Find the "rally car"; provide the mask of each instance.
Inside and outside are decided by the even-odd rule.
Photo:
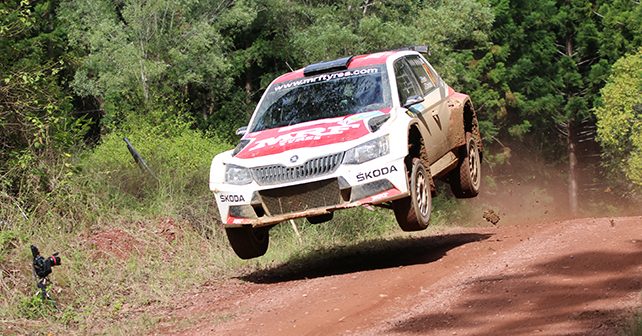
[[[270,227],[287,220],[306,217],[310,223],[322,223],[332,219],[334,211],[359,206],[375,205],[392,209],[402,230],[413,231],[425,229],[429,223],[434,187],[433,179],[440,178],[448,182],[455,196],[465,198],[477,196],[480,187],[482,146],[476,114],[469,96],[457,92],[445,83],[423,55],[425,48],[412,47],[316,63],[276,78],[265,91],[248,124],[237,131],[242,137],[237,147],[215,156],[211,165],[209,186],[215,196],[222,222],[232,248],[240,258],[249,259],[264,255],[268,247]]]

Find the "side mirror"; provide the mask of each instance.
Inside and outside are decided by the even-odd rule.
[[[247,126],[243,126],[243,127],[238,128],[235,133],[238,136],[244,136],[247,132]]]
[[[424,98],[420,96],[416,95],[407,98],[406,102],[403,105],[404,108],[406,108],[412,112],[416,114],[418,114],[420,111],[413,109],[413,106],[420,103],[424,102]]]

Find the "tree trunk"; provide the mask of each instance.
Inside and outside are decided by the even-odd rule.
[[[140,42],[141,56],[140,60],[139,58],[140,70],[140,75],[143,93],[145,103],[147,103],[149,99],[149,92],[145,66],[144,64],[144,60],[146,60],[146,53],[144,47],[142,39]]]
[[[374,4],[374,1],[370,0],[365,0],[362,6],[363,10],[363,15],[365,16],[369,7]]]
[[[577,165],[576,146],[574,132],[575,132],[572,121],[569,121],[567,128],[567,145],[569,166],[568,183],[569,209],[572,216],[577,216],[578,204],[577,169]]]
[[[251,102],[252,94],[253,90],[252,85],[252,78],[250,77],[250,73],[248,72],[245,79],[245,83],[244,87],[246,95],[245,99],[247,104],[250,104]]]
[[[567,122],[567,139],[569,167],[568,195],[569,199],[569,210],[572,217],[577,215],[578,202],[577,191],[578,193],[577,180],[577,163],[574,120],[571,117]],[[572,59],[573,57],[573,45],[572,34],[566,37],[566,56]],[[569,99],[573,96],[573,92],[568,94]]]

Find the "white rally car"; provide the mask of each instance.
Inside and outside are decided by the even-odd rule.
[[[282,75],[272,82],[261,99],[247,127],[240,128],[237,133],[243,136],[236,148],[218,155],[212,161],[209,186],[215,195],[221,219],[233,250],[243,259],[258,257],[266,252],[269,240],[269,229],[279,222],[305,216],[312,224],[332,220],[333,211],[363,205],[376,205],[393,209],[400,227],[405,231],[424,230],[429,223],[434,178],[441,178],[449,182],[455,196],[463,198],[477,196],[480,185],[481,140],[476,115],[469,97],[455,91],[445,83],[416,48],[398,50],[349,57],[310,65],[302,69]]]

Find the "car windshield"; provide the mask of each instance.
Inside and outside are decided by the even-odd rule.
[[[257,111],[249,132],[253,132],[291,125],[314,120],[344,116],[390,107],[392,103],[385,69],[382,65],[318,75],[281,83],[272,84],[268,89]]]

